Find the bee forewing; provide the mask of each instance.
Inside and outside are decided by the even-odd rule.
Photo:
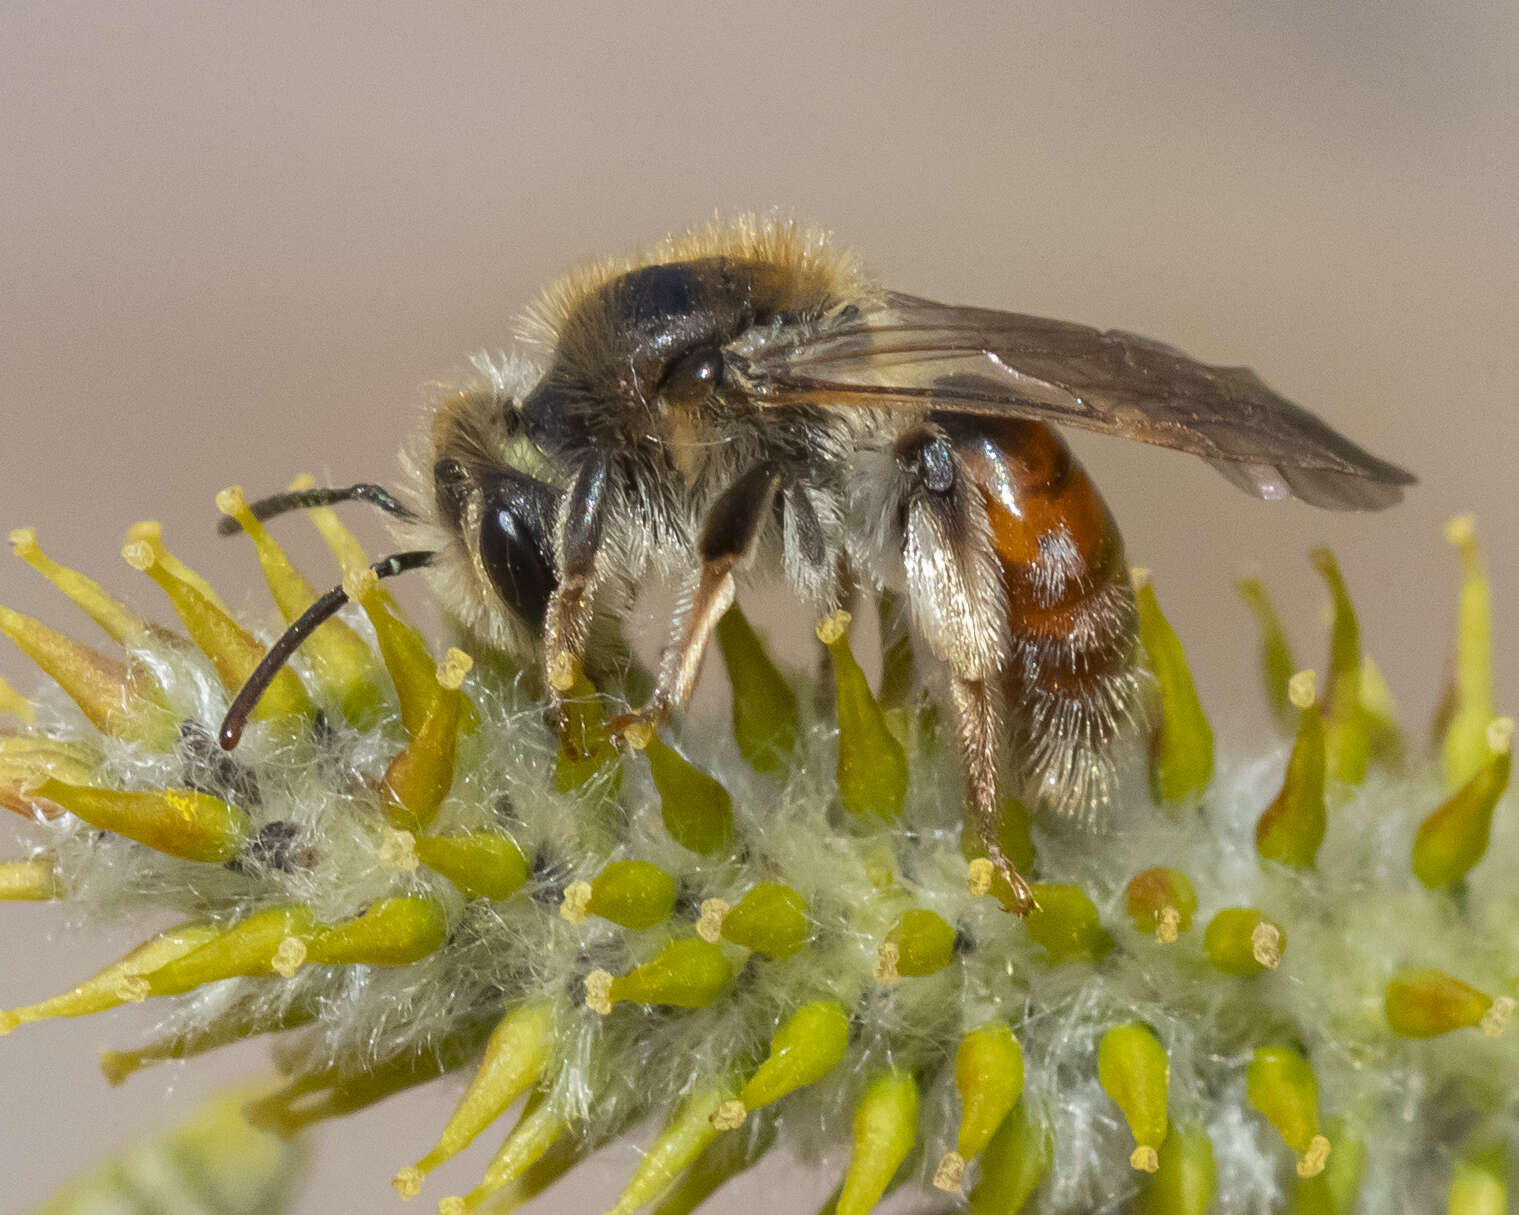
[[[1245,491],[1267,499],[1291,496],[1331,509],[1380,509],[1401,499],[1402,487],[1416,480],[1406,471],[1369,454],[1311,413],[1273,391],[1248,368],[1208,366],[1165,344],[1131,334],[995,310],[952,306],[892,292],[881,303],[855,315],[738,344],[737,350],[760,403],[778,406],[801,402],[1031,417],[1185,451],[1202,457]]]

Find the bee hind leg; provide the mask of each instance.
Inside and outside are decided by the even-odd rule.
[[[718,498],[706,517],[698,547],[701,564],[693,585],[683,594],[670,644],[665,649],[653,692],[647,703],[636,712],[616,719],[610,726],[614,736],[630,737],[638,730],[652,731],[688,700],[716,624],[735,599],[734,573],[751,555],[781,484],[779,474],[769,465],[759,465],[740,477]]]
[[[1008,659],[1007,597],[993,548],[986,508],[978,487],[970,483],[961,455],[938,426],[927,426],[904,435],[897,444],[897,463],[904,476],[902,554],[913,623],[934,654],[949,667],[950,691],[965,772],[968,814],[995,870],[1011,889],[1011,910],[1026,916],[1036,906],[1031,887],[1002,849],[999,830],[1002,814],[999,790],[1000,763],[1008,742],[1002,678]]]
[[[998,791],[998,762],[1005,731],[1003,707],[995,687],[986,680],[971,680],[951,675],[950,688],[966,770],[967,794],[972,822],[996,872],[1010,887],[1012,894],[1012,910],[1025,917],[1035,908],[1035,900],[1029,883],[1003,851],[1000,834],[1002,811]]]

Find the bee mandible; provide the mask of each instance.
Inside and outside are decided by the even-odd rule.
[[[481,365],[487,381],[438,405],[412,504],[374,485],[286,493],[256,504],[255,514],[364,498],[396,516],[415,547],[373,567],[381,577],[426,565],[444,603],[486,644],[538,655],[551,696],[568,691],[602,635],[651,576],[675,580],[679,602],[648,701],[618,726],[655,728],[690,697],[709,642],[746,569],[777,571],[820,617],[840,607],[858,586],[902,595],[915,632],[944,666],[965,773],[969,818],[1023,913],[1033,907],[1030,886],[1003,852],[996,832],[1004,766],[1033,802],[1082,815],[1114,798],[1114,741],[1142,712],[1135,605],[1122,540],[1111,513],[1053,425],[1076,427],[1197,454],[1239,487],[1266,500],[1294,497],[1330,510],[1379,509],[1398,501],[1414,477],[1358,447],[1243,368],[1210,366],[1144,337],[990,309],[947,305],[880,288],[850,252],[792,223],[751,217],[671,239],[637,260],[602,263],[571,274],[542,295],[522,326],[528,357]],[[273,670],[345,599],[337,589],[290,627],[232,706],[221,737],[231,746]]]

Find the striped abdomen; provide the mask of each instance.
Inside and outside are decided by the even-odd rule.
[[[1059,435],[1045,424],[1019,419],[977,419],[956,437],[956,449],[986,508],[990,542],[1001,571],[1007,604],[1008,660],[1004,673],[1013,754],[1039,802],[1084,817],[1099,812],[1113,793],[1117,744],[1122,727],[1140,714],[1137,619],[1122,539],[1103,499]]]

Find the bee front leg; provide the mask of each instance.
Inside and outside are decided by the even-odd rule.
[[[926,426],[904,436],[897,444],[896,459],[907,480],[902,504],[904,568],[914,623],[931,650],[950,667],[950,691],[965,772],[969,816],[992,864],[1011,889],[1016,913],[1026,916],[1035,906],[1031,886],[1002,850],[999,830],[1002,813],[998,790],[1000,763],[1008,732],[999,685],[1008,652],[1006,593],[992,547],[985,505],[978,489],[970,483],[949,439],[935,426]]]
[[[607,465],[598,459],[585,462],[561,508],[558,531],[558,581],[545,610],[544,653],[546,683],[555,697],[571,689],[580,670],[590,629],[593,593],[598,573],[597,560],[604,532],[608,475]]]
[[[626,736],[635,728],[654,729],[689,698],[715,625],[735,600],[734,572],[751,556],[780,486],[780,475],[767,464],[751,469],[724,492],[708,512],[698,546],[701,563],[693,588],[685,593],[672,640],[665,650],[654,690],[648,702],[637,712],[615,720],[611,727],[614,734]]]

